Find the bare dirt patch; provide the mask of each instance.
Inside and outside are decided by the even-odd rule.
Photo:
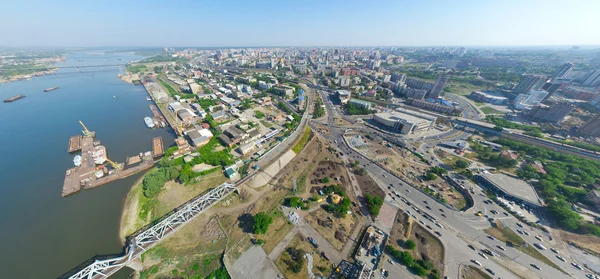
[[[321,255],[318,250],[313,247],[302,234],[296,234],[288,246],[276,261],[277,266],[284,274],[285,278],[292,279],[300,279],[309,278],[308,269],[308,259],[305,258],[300,272],[296,273],[292,271],[289,265],[290,261],[292,260],[288,251],[289,247],[311,255],[313,259],[312,268],[312,273],[318,278],[328,275],[331,269],[331,263],[323,257]]]
[[[338,218],[321,208],[319,208],[310,214],[304,217],[307,223],[311,225],[322,236],[329,242],[339,251],[341,251],[349,236],[351,235],[356,223],[358,222],[358,217],[354,214],[349,214],[342,218]]]
[[[480,269],[477,268],[469,265],[463,267],[461,272],[462,276],[463,279],[493,279],[492,277]]]
[[[568,232],[562,230],[558,230],[562,239],[566,242],[571,242],[577,246],[590,251],[600,256],[600,237],[595,236],[591,235],[581,235]]]
[[[367,195],[368,194],[372,196],[377,196],[381,198],[382,199],[384,199],[385,195],[385,193],[377,183],[372,179],[370,175],[366,174],[367,175],[360,175],[355,173],[355,177],[363,195]]]

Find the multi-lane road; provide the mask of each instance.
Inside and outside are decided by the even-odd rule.
[[[482,229],[489,227],[489,223],[485,218],[476,216],[471,211],[465,212],[451,210],[434,199],[394,176],[386,170],[375,164],[347,145],[343,137],[345,128],[335,128],[336,109],[329,100],[329,92],[319,91],[326,107],[328,128],[329,132],[328,138],[335,147],[351,160],[357,160],[377,181],[385,189],[387,196],[386,201],[414,215],[415,219],[423,222],[439,232],[446,251],[444,274],[449,278],[459,278],[459,270],[465,265],[478,265],[470,260],[477,260],[483,267],[491,269],[495,273],[494,278],[519,278],[511,271],[520,269],[519,275],[531,278],[537,276],[541,278],[585,278],[586,272],[573,267],[567,257],[565,262],[559,260],[554,252],[550,251],[551,243],[547,235],[541,235],[548,250],[539,251],[547,258],[568,273],[568,275],[504,243],[490,237]],[[500,206],[493,204],[488,204],[484,210],[494,210],[498,212],[497,218],[507,226],[516,231],[520,222],[503,210]],[[534,237],[539,237],[541,233],[525,227],[530,235],[521,235],[530,245],[541,242]],[[433,217],[443,228],[437,226],[417,212],[414,208]],[[478,254],[481,249],[489,249],[497,256],[487,256],[487,259]],[[477,206],[481,206],[486,198],[477,194],[473,196]],[[443,139],[458,135],[455,139],[464,135],[449,132]],[[396,201],[390,199],[390,194],[396,196]],[[477,192],[482,191],[476,184]],[[471,249],[468,245],[473,246],[476,250]],[[428,205],[432,210],[424,208]],[[400,197],[407,202],[402,201]]]

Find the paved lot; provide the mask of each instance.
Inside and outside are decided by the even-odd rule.
[[[233,270],[229,270],[232,274],[232,278],[269,279],[274,279],[279,278],[277,274],[281,274],[275,264],[267,258],[267,255],[260,246],[253,246],[243,253],[233,265]]]

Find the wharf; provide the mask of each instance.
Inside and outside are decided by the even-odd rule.
[[[157,107],[157,113],[163,114],[161,115],[160,115],[173,130],[177,135],[181,135],[177,128],[175,127],[177,127],[175,123],[171,120],[170,119],[165,112],[159,107],[161,106],[155,106],[151,103],[150,107],[153,113],[154,114],[155,114],[155,110],[151,107]],[[148,87],[146,83],[142,83],[148,94],[154,103],[158,104],[158,103],[151,91]],[[173,116],[176,117],[178,116]]]
[[[93,144],[94,138],[90,136],[85,136],[87,137],[82,137],[80,141],[81,145],[80,147],[82,151],[81,153],[82,159],[81,165],[67,170],[65,176],[62,194],[63,197],[74,193],[79,191],[83,185],[90,182],[94,179],[95,165],[92,155],[94,147]]]
[[[138,155],[131,157],[127,157],[126,162],[126,163],[128,166],[134,164],[141,162],[142,159],[141,159],[139,155]]]
[[[167,121],[166,121],[165,117],[161,114],[158,108],[154,104],[150,104],[149,107],[151,110],[155,119],[158,121],[160,126],[162,127],[166,126]]]
[[[152,153],[154,158],[161,156],[164,154],[164,149],[162,137],[157,137],[152,139],[152,148],[153,146]]]
[[[94,160],[94,151],[97,151],[94,143],[99,144],[99,141],[95,141],[95,133],[89,131],[86,136],[72,136],[69,141],[69,151],[76,150],[81,150],[82,161],[80,166],[74,167],[67,170],[65,174],[62,192],[63,197],[73,194],[83,189],[87,189],[97,187],[151,168],[157,162],[153,159],[160,156],[164,153],[162,138],[158,137],[153,139],[153,152],[148,151],[142,154],[127,158],[127,166],[134,164],[138,165],[125,168],[123,164],[118,164],[108,161],[110,165],[101,164],[97,165]],[[106,150],[103,154],[106,156]],[[152,154],[159,154],[153,156]]]
[[[81,145],[82,137],[81,135],[78,135],[70,137],[69,142],[68,153],[70,153],[81,150]]]

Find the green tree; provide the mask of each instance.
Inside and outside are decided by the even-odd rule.
[[[270,225],[273,221],[273,218],[265,213],[261,212],[257,214],[253,217],[254,224],[253,222],[253,233],[258,234],[265,234],[267,231]]]
[[[427,172],[426,177],[425,175],[425,180],[429,181],[434,180],[438,177],[432,172]]]
[[[263,112],[256,110],[255,111],[255,117],[259,119],[261,119],[265,117],[265,114]]]
[[[358,174],[362,176],[366,175],[367,174],[367,170],[365,168],[361,168],[358,170]]]
[[[370,213],[374,216],[378,216],[380,211],[380,209],[383,203],[383,201],[380,197],[376,196],[372,196],[368,194],[366,194],[365,197]]]
[[[469,165],[468,161],[459,159],[460,160],[457,160],[454,164],[456,168],[464,169],[468,167]]]
[[[412,240],[408,239],[410,240],[405,241],[405,245],[406,249],[413,250],[416,248],[416,243]]]
[[[414,264],[409,267],[411,271],[420,276],[423,277],[427,275],[427,271],[422,266],[417,264]]]

